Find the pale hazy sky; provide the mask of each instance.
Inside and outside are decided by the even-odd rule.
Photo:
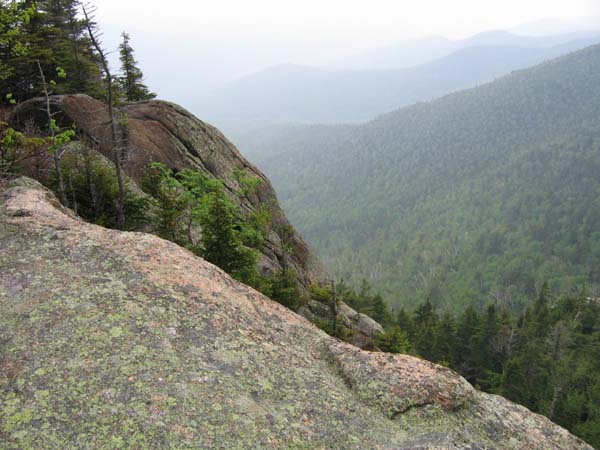
[[[120,30],[127,30],[131,35],[133,45],[150,85],[159,86],[159,95],[178,97],[177,90],[190,89],[190,82],[195,79],[197,91],[207,90],[222,82],[276,63],[325,64],[329,61],[374,47],[422,36],[439,35],[457,39],[488,30],[509,29],[531,22],[545,21],[546,27],[558,32],[586,28],[600,29],[600,0],[293,0],[202,0],[198,1],[94,0],[98,8],[97,19],[105,34],[104,41],[108,48],[116,46]]]
[[[439,34],[451,37],[464,37],[482,30],[508,28],[524,23],[545,19],[557,19],[567,21],[600,16],[600,0],[358,0],[203,0],[199,1],[171,0],[167,2],[134,0],[96,0],[100,17],[108,22],[148,29],[161,29],[167,31],[188,31],[201,36],[264,33],[278,33],[286,37],[358,38],[361,33],[363,39],[381,42],[426,34]]]

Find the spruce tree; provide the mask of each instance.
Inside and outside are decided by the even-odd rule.
[[[123,31],[122,36],[122,42],[119,47],[121,66],[121,75],[118,79],[119,85],[124,96],[127,101],[141,101],[153,99],[157,96],[149,90],[147,86],[143,83],[143,74],[134,56],[134,51],[130,44],[130,35]]]
[[[256,267],[257,255],[255,251],[244,246],[237,226],[235,222],[235,215],[234,206],[223,191],[221,189],[206,196],[206,209],[201,219],[203,252],[202,256],[208,261],[218,266],[239,280],[246,283],[251,282],[256,275]]]
[[[0,70],[3,80],[0,90],[1,101],[6,102],[6,94],[12,94],[11,100],[22,101],[43,94],[43,87],[40,80],[38,62],[44,73],[51,77],[56,73],[58,68],[68,76],[56,80],[52,90],[57,94],[72,93],[85,93],[101,99],[104,95],[98,64],[98,59],[91,46],[89,40],[83,34],[82,22],[78,15],[78,2],[74,0],[40,0],[36,2],[27,1],[19,2],[0,1]]]

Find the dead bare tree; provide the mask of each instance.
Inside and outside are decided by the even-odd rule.
[[[332,335],[337,337],[338,332],[337,328],[338,328],[337,324],[338,306],[338,300],[336,296],[336,288],[334,280],[332,278],[331,283],[331,295],[330,310],[332,318]]]
[[[86,5],[82,4],[82,10],[84,17],[84,24],[89,36],[90,41],[98,54],[107,80],[107,100],[110,125],[111,143],[111,151],[118,183],[119,194],[116,204],[118,219],[118,225],[120,229],[124,229],[125,225],[124,204],[126,195],[122,171],[121,158],[120,142],[117,129],[118,125],[114,110],[113,101],[113,97],[114,93],[113,88],[113,79],[106,56],[106,52],[102,47],[100,39],[102,35],[95,27],[94,16],[96,8],[88,4]]]
[[[58,128],[53,117],[50,104],[50,94],[46,78],[39,60],[36,60],[40,77],[42,82],[42,86],[45,98],[45,112],[47,117],[50,142],[50,150],[52,153],[57,186],[57,188],[60,200],[63,205],[68,206],[68,201],[66,196],[61,166],[61,159],[65,151],[65,146],[55,141]]]

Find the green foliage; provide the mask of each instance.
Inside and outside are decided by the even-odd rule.
[[[409,341],[407,334],[397,326],[394,326],[383,333],[377,334],[374,338],[374,342],[377,347],[383,351],[394,353],[409,353],[412,351],[412,347]]]
[[[222,183],[199,172],[188,169],[175,173],[164,165],[159,163],[151,163],[141,183],[142,188],[156,200],[158,208],[158,222],[156,231],[163,237],[183,245],[221,268],[242,282],[257,286],[262,282],[258,279],[256,266],[258,255],[255,249],[263,242],[263,231],[270,217],[261,210],[254,214],[246,215],[224,191]],[[275,279],[275,288],[284,301],[289,301],[287,289],[293,289],[281,280]]]
[[[184,237],[186,224],[189,224],[192,219],[190,209],[192,198],[191,194],[187,191],[177,179],[172,176],[172,171],[162,164],[152,163],[148,168],[144,177],[141,183],[141,188],[155,199],[157,203],[157,221],[155,225],[155,231],[162,237],[180,244],[187,243]],[[188,244],[193,244],[193,242],[188,242]]]
[[[311,285],[309,288],[310,297],[314,300],[324,304],[330,303],[332,299],[332,293],[331,288],[325,286],[315,285]]]
[[[359,290],[354,289],[342,280],[336,287],[336,292],[340,300],[344,302],[357,311],[369,316],[384,326],[393,321],[392,313],[389,309],[388,305],[381,295],[373,293],[370,285],[367,280],[363,280]]]
[[[238,183],[240,187],[239,191],[239,195],[243,196],[247,196],[252,194],[256,192],[259,186],[262,186],[263,180],[256,176],[251,176],[247,174],[247,172],[241,169],[234,169],[233,174]]]
[[[499,310],[493,303],[481,311],[471,306],[457,317],[446,311],[440,315],[431,302],[423,302],[412,314],[401,309],[395,324],[389,325],[385,332],[375,337],[376,345],[384,351],[416,354],[437,363],[451,367],[480,389],[502,395],[548,417],[583,438],[597,448],[600,444],[597,428],[600,418],[600,299],[588,297],[584,294],[565,296],[553,303],[546,288],[542,288],[537,298],[528,309],[517,317],[507,309]]]
[[[106,98],[106,90],[99,64],[100,60],[84,30],[84,21],[80,18],[79,2],[75,0],[40,0],[36,2],[1,0],[0,5],[0,94],[0,102],[12,104],[40,95],[43,90],[37,66],[38,60],[44,73],[57,75],[48,82],[56,94],[84,93],[102,100]],[[150,99],[155,97],[142,82],[143,75],[134,58],[128,35],[124,33],[120,51],[123,74],[118,80],[120,86],[126,99],[134,101]]]
[[[302,295],[295,271],[291,270],[282,270],[264,280],[265,284],[260,290],[267,296],[290,309],[295,311],[300,307],[302,300]]]
[[[3,178],[20,173],[22,169],[22,165],[26,160],[42,153],[45,148],[46,140],[42,138],[29,137],[8,126],[7,123],[0,121],[0,178]]]
[[[355,288],[363,277],[385,295],[394,307],[409,306],[429,298],[433,304],[460,312],[469,304],[484,305],[494,297],[504,306],[519,311],[546,279],[551,293],[566,292],[584,285],[600,287],[600,176],[600,126],[600,47],[595,46],[526,71],[518,72],[490,84],[396,111],[362,126],[307,126],[265,144],[265,157],[257,153],[256,162],[269,175],[291,220],[336,277],[355,281]]]
[[[28,52],[28,46],[20,40],[22,28],[29,24],[31,18],[35,11],[35,5],[22,5],[14,1],[2,0],[0,3],[0,79],[3,83],[14,75],[16,69],[9,63],[12,59],[26,56]],[[9,103],[15,102],[12,92],[2,92]]]
[[[2,1],[0,9],[0,76],[3,80],[0,96],[9,103],[13,101],[22,101],[41,94],[42,88],[36,61],[40,61],[44,74],[56,74],[56,78],[49,81],[56,93],[85,93],[98,98],[104,98],[104,88],[102,84],[96,56],[91,47],[88,38],[83,34],[82,22],[78,15],[78,2],[74,0],[41,0],[37,2],[21,1],[14,2]],[[6,98],[6,93],[12,93],[12,98]]]
[[[112,164],[97,153],[88,149],[83,145],[71,144],[70,148],[61,159],[61,165],[63,176],[66,181],[66,188],[69,205],[83,218],[90,222],[111,228],[117,228],[118,222],[116,203],[119,195],[118,188],[118,183]],[[152,219],[149,214],[151,206],[151,200],[137,191],[134,185],[128,180],[127,185],[124,209],[126,217],[125,229],[130,230],[140,229],[149,223]],[[50,179],[49,186],[53,187],[57,184]]]
[[[217,265],[236,278],[246,283],[250,283],[256,275],[256,264],[258,256],[256,251],[247,247],[243,246],[242,238],[235,221],[235,210],[232,202],[226,196],[222,190],[206,195],[204,212],[200,217],[200,224],[202,228],[202,256],[207,260]]]

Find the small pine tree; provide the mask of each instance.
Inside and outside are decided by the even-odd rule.
[[[394,326],[383,333],[379,334],[374,337],[374,342],[377,347],[383,351],[393,353],[410,353],[413,349],[406,333],[397,326]]]
[[[207,196],[206,211],[201,220],[203,252],[203,257],[208,261],[218,266],[242,282],[249,283],[256,277],[256,269],[257,255],[255,251],[243,245],[238,226],[235,222],[234,206],[221,189]]]
[[[293,310],[297,310],[300,304],[301,295],[295,271],[291,270],[277,272],[270,280],[270,287],[265,293],[272,299],[285,306]]]
[[[121,71],[122,75],[118,78],[119,85],[126,100],[129,101],[140,101],[149,100],[155,98],[156,94],[152,93],[143,82],[143,74],[134,57],[134,51],[130,44],[130,35],[123,31],[122,36],[122,42],[119,47],[121,66]]]

